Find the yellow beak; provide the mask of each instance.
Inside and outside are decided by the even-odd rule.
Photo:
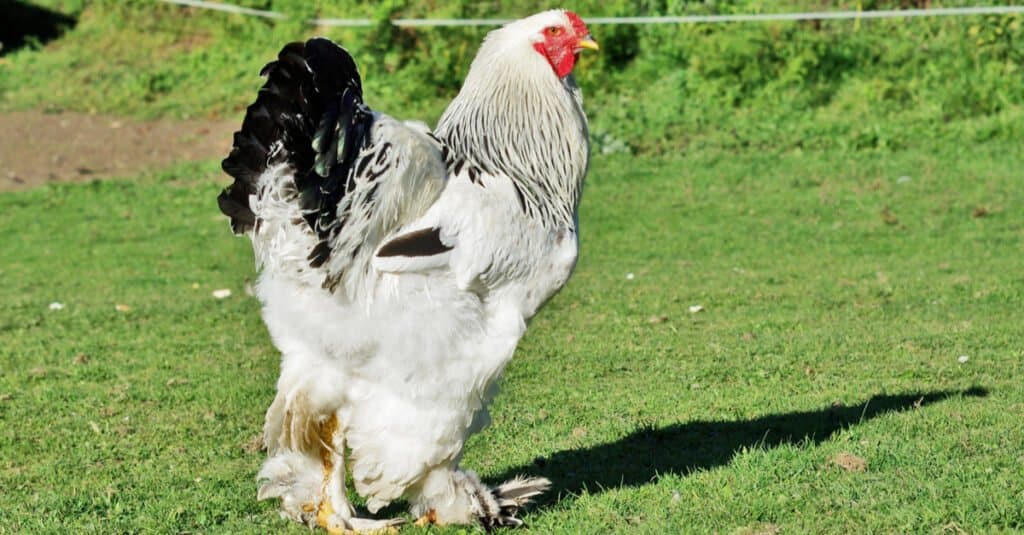
[[[577,43],[577,49],[588,49],[596,51],[600,50],[598,43],[589,35],[588,35],[583,38]]]

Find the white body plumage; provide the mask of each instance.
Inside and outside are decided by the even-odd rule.
[[[579,92],[570,77],[559,77],[535,46],[540,29],[574,24],[559,10],[530,17],[489,34],[461,91],[431,136],[422,126],[375,114],[367,151],[389,144],[387,158],[367,154],[370,165],[381,164],[382,178],[354,186],[336,210],[348,217],[326,263],[313,267],[307,259],[322,238],[302,220],[305,212],[295,201],[295,169],[286,164],[272,166],[260,175],[249,203],[257,223],[250,232],[260,273],[256,288],[266,326],[283,357],[277,395],[267,414],[264,435],[270,456],[261,471],[261,497],[281,497],[285,515],[309,522],[327,500],[335,517],[323,525],[355,529],[380,526],[356,523],[344,492],[344,462],[372,512],[400,497],[410,498],[415,514],[430,514],[444,523],[462,523],[485,517],[503,503],[500,488],[491,497],[473,474],[457,467],[466,438],[488,423],[487,407],[530,317],[567,282],[578,258],[577,206],[588,159],[587,129]],[[442,245],[430,254],[384,253],[389,243],[432,230]],[[544,488],[519,490],[514,507]],[[325,438],[319,428],[332,420],[332,435]],[[324,448],[336,455],[333,464],[323,457]],[[340,496],[328,488],[342,485]]]
[[[447,472],[457,462],[466,438],[488,423],[486,407],[495,393],[495,384],[537,308],[565,284],[576,262],[578,243],[573,229],[548,229],[522,215],[510,186],[479,187],[458,176],[451,179],[435,208],[441,212],[449,202],[459,205],[459,214],[469,214],[446,266],[394,273],[372,270],[367,298],[349,302],[314,285],[263,271],[257,286],[264,319],[283,358],[276,413],[268,415],[269,442],[286,433],[272,425],[279,420],[285,426],[285,410],[322,419],[335,412],[350,453],[349,467],[358,492],[367,497],[371,512],[406,493],[408,486],[422,482],[435,467]],[[479,275],[490,266],[493,277],[507,273],[516,275],[493,281],[482,298]],[[397,260],[384,268],[405,270]],[[422,491],[431,494],[449,492],[446,488]],[[319,485],[320,468],[311,475]],[[508,271],[492,269],[499,265],[510,267]],[[308,453],[319,463],[316,449]]]

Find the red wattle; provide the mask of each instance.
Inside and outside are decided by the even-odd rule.
[[[555,73],[559,78],[563,78],[571,73],[576,63],[576,55],[572,53],[564,47],[558,47],[561,49],[551,50],[545,46],[546,43],[539,42],[532,45],[548,61]],[[557,54],[553,58],[552,54]]]

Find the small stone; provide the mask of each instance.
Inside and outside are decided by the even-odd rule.
[[[693,305],[689,306],[688,311],[692,314],[698,313],[704,311],[704,307],[702,305],[698,304],[697,305]]]
[[[231,289],[219,289],[212,292],[213,297],[217,299],[224,299],[232,295]]]

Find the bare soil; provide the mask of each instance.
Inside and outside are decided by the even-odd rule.
[[[240,127],[241,120],[138,121],[122,118],[73,112],[49,113],[38,111],[0,112],[0,191],[25,189],[50,182],[90,180],[96,178],[131,175],[150,169],[158,169],[178,162],[225,157],[232,146],[232,133]]]

